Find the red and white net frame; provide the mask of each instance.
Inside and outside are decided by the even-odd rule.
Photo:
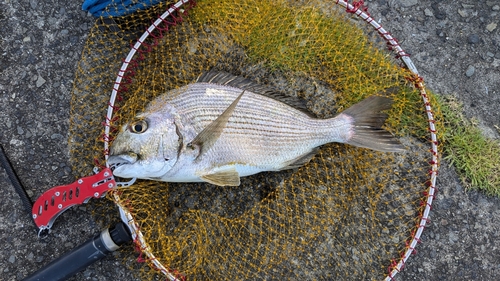
[[[403,252],[399,261],[395,261],[388,267],[388,275],[385,280],[392,280],[397,273],[402,270],[410,255],[416,252],[416,245],[420,242],[420,238],[426,225],[429,220],[429,215],[434,197],[437,190],[436,183],[438,172],[438,142],[434,116],[429,98],[426,92],[423,79],[419,74],[409,55],[402,48],[396,39],[376,21],[369,14],[363,0],[355,1],[351,4],[345,1],[336,0],[336,3],[344,7],[348,13],[352,13],[362,19],[378,32],[378,33],[387,43],[389,50],[395,52],[397,58],[402,60],[405,65],[414,75],[411,79],[415,86],[419,91],[424,105],[428,120],[431,146],[430,151],[432,158],[430,162],[431,167],[429,171],[430,176],[427,189],[424,193],[426,200],[422,202],[425,206],[424,210],[421,214],[420,221],[415,232],[412,233],[412,239],[407,243],[406,250]]]
[[[415,87],[419,90],[426,112],[429,126],[431,149],[430,148],[431,157],[429,174],[428,187],[424,194],[426,200],[422,203],[425,207],[420,216],[420,221],[412,235],[412,240],[407,242],[406,250],[402,252],[399,260],[394,260],[388,268],[388,274],[385,280],[392,280],[396,274],[402,270],[410,255],[414,252],[429,218],[431,207],[436,191],[436,181],[438,173],[438,143],[434,117],[429,98],[426,92],[423,80],[409,56],[402,48],[396,39],[376,21],[369,14],[363,0],[355,1],[351,4],[345,1],[337,0],[335,4],[342,6],[346,12],[354,15],[362,19],[374,29],[387,43],[389,50],[393,51],[396,55],[413,74],[412,81]],[[156,45],[158,41],[169,28],[181,22],[183,17],[196,3],[192,0],[180,0],[169,8],[153,22],[132,47],[122,64],[116,78],[110,98],[105,122],[104,143],[105,160],[108,160],[109,152],[110,132],[116,129],[112,126],[113,114],[116,110],[115,101],[120,99],[120,93],[126,90],[126,85],[132,83],[132,77],[139,61],[143,60],[143,54],[151,51]],[[113,193],[114,199],[119,208],[122,219],[130,227],[134,241],[141,251],[155,268],[161,272],[170,280],[182,280],[186,278],[175,271],[160,263],[151,250],[132,214],[120,199],[119,194]],[[147,38],[152,43],[146,43]],[[109,168],[107,162],[105,167]]]

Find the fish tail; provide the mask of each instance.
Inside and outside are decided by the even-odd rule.
[[[387,114],[381,112],[381,111],[390,109],[392,104],[392,99],[380,96],[371,96],[354,105],[341,113],[348,116],[351,124],[351,130],[346,143],[356,146],[384,152],[401,152],[405,150],[403,145],[389,132],[381,128],[387,118]]]

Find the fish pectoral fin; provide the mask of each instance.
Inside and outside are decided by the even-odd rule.
[[[238,173],[235,168],[230,169],[221,171],[215,173],[207,174],[200,176],[201,179],[209,183],[220,186],[239,186],[240,182],[240,177]]]
[[[284,170],[297,168],[302,166],[309,162],[317,153],[319,150],[318,146],[310,151],[304,154],[303,154],[296,158],[291,160],[287,163],[285,164],[287,165],[279,170]]]
[[[218,118],[213,121],[205,128],[194,138],[192,142],[187,145],[189,147],[193,147],[195,146],[199,148],[199,153],[197,159],[211,148],[215,143],[222,133],[223,129],[226,127],[227,123],[233,112],[235,108],[245,91],[243,91],[231,104]]]

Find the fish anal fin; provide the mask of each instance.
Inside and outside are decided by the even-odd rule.
[[[215,173],[207,174],[200,176],[201,179],[209,183],[220,186],[239,186],[240,184],[240,178],[238,173],[235,168],[230,169],[216,172]]]
[[[316,155],[319,150],[319,148],[317,147],[306,153],[301,155],[298,157],[294,159],[289,161],[286,166],[280,169],[280,170],[284,170],[298,168],[306,164]]]

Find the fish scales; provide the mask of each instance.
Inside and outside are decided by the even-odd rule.
[[[204,158],[213,161],[220,161],[242,163],[271,167],[290,159],[295,158],[309,151],[320,144],[325,143],[325,138],[332,139],[330,135],[333,127],[339,123],[344,124],[335,120],[329,120],[313,119],[303,113],[275,100],[268,97],[250,92],[246,92],[238,104],[217,142],[218,146],[211,149]],[[185,87],[180,94],[168,102],[177,109],[180,115],[185,115],[195,128],[196,133],[198,133],[221,114],[241,92],[241,89],[226,86],[203,83],[196,83]],[[238,144],[238,155],[228,151],[227,147],[232,147]],[[342,139],[340,132],[338,139]]]
[[[239,161],[254,165],[260,163],[265,165],[284,161],[284,159],[277,159],[268,157],[269,153],[286,158],[290,157],[289,153],[284,154],[283,152],[292,151],[298,156],[325,142],[326,138],[331,139],[332,127],[345,125],[335,120],[327,120],[313,119],[301,112],[291,108],[270,98],[257,94],[246,92],[230,118],[219,140],[219,150],[212,149],[209,154],[217,154],[221,157],[227,156],[224,152],[227,146],[231,146],[235,143],[246,144],[240,148]],[[241,92],[241,89],[215,85],[202,85],[196,84],[188,87],[185,92],[190,94],[182,94],[170,102],[179,110],[179,114],[184,114],[191,120],[193,124],[197,124],[197,133],[218,117]],[[217,89],[218,93],[217,97],[204,93],[212,89]],[[338,139],[343,139],[342,135],[339,133]]]
[[[288,97],[282,97],[268,89],[243,78],[215,72],[203,75],[201,80],[172,91],[159,97],[149,104],[144,113],[139,114],[136,120],[124,126],[111,147],[111,157],[107,160],[114,168],[114,173],[119,176],[178,182],[189,182],[204,181],[219,185],[239,185],[239,177],[250,175],[264,171],[274,171],[298,167],[305,164],[313,157],[319,146],[331,142],[341,142],[386,152],[402,152],[404,147],[388,133],[380,127],[387,116],[379,112],[390,108],[391,100],[380,97],[370,97],[333,118],[327,119],[317,119],[304,112],[300,104]]]
[[[311,118],[305,114],[280,103],[273,99],[257,94],[246,92],[244,96],[230,118],[225,131],[232,133],[231,129],[244,129],[281,134],[292,133],[291,137],[298,135],[314,140],[317,136],[304,135],[305,132],[324,132],[331,133],[331,128],[325,128],[326,123],[333,125],[331,121]],[[182,95],[171,101],[177,108],[192,119],[196,119],[193,123],[199,123],[199,127],[204,128],[210,122],[217,118],[220,114],[241,92],[241,90],[228,87],[219,88],[220,94],[217,98],[205,94],[204,89],[208,87],[208,89],[217,87],[219,85],[193,85],[189,90],[189,95]]]

